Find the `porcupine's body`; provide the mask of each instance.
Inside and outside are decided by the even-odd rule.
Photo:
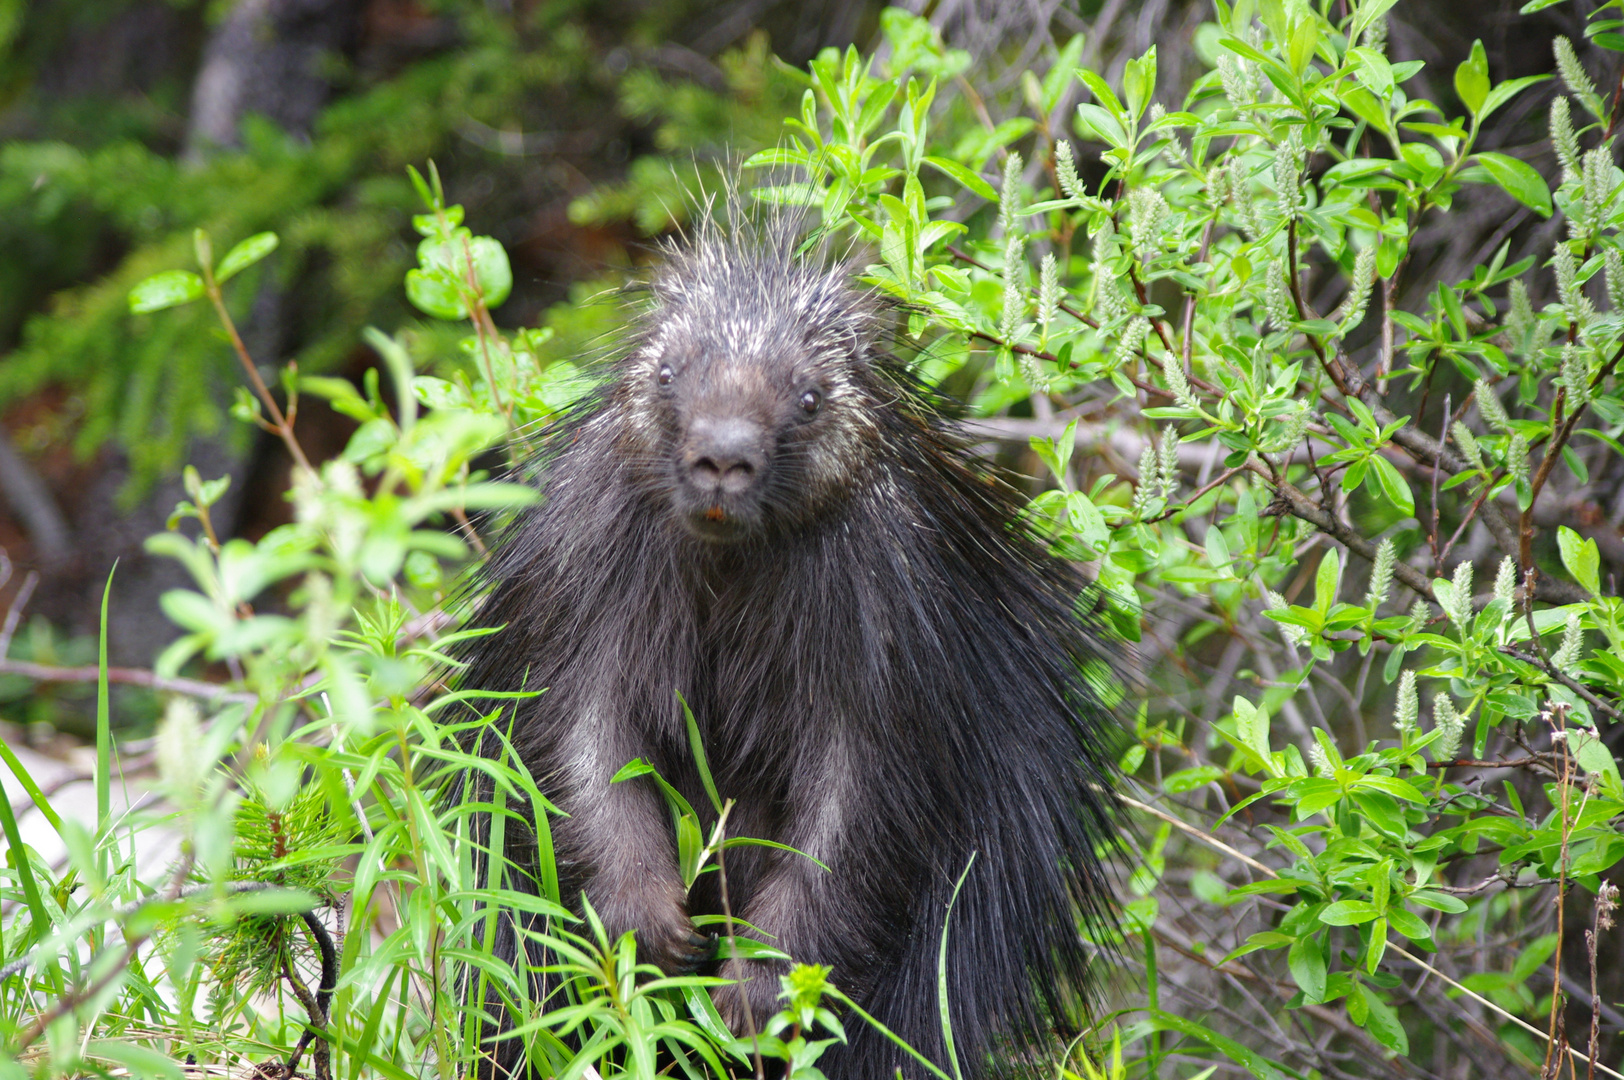
[[[671,972],[702,966],[706,951],[688,916],[721,910],[715,874],[704,874],[685,903],[668,809],[651,781],[608,782],[633,757],[649,761],[697,807],[707,808],[677,694],[692,706],[720,795],[737,800],[728,834],[778,840],[822,862],[758,846],[730,848],[725,861],[732,912],[801,962],[831,964],[834,984],[934,1061],[945,1062],[937,993],[938,950],[953,884],[976,855],[952,914],[946,970],[956,1046],[968,1073],[984,1075],[992,1049],[1017,1050],[1061,1027],[1087,977],[1079,920],[1099,913],[1108,893],[1097,852],[1112,830],[1107,763],[1112,725],[1082,669],[1102,658],[1100,642],[1076,612],[1086,582],[1016,523],[1021,499],[974,458],[928,392],[879,347],[880,307],[849,286],[849,270],[791,256],[787,239],[713,227],[655,277],[651,310],[606,388],[558,430],[541,471],[545,500],[514,525],[494,556],[483,624],[507,628],[480,641],[463,685],[494,691],[546,690],[514,705],[513,741],[542,790],[570,816],[551,821],[564,900],[588,897],[612,935],[635,927],[640,956]],[[849,1047],[832,1047],[819,1064],[833,1080],[868,1080],[923,1071],[881,1034],[848,1016]],[[757,1026],[778,1009],[779,966],[728,960],[718,973],[742,982],[715,992],[724,1017],[742,1033],[745,997]]]

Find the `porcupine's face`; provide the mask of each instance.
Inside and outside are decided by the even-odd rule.
[[[678,522],[694,536],[717,545],[766,538],[807,527],[839,504],[866,469],[875,433],[866,371],[876,320],[871,304],[849,288],[846,272],[811,266],[715,241],[676,256],[654,286],[655,303],[643,345],[629,358],[626,389],[640,454],[647,457],[650,476]]]

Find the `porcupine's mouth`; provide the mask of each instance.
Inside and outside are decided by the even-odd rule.
[[[712,543],[732,543],[748,535],[751,530],[750,523],[743,517],[719,502],[708,506],[695,507],[683,516],[683,521],[689,532],[697,538]]]

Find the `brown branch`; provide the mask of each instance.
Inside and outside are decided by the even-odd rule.
[[[1308,522],[1368,561],[1374,561],[1377,549],[1371,542],[1351,529],[1283,478],[1272,478],[1255,466],[1249,467],[1271,484],[1276,494],[1270,505],[1262,512],[1263,517],[1287,514]],[[1424,574],[1402,561],[1395,561],[1394,577],[1424,599],[1433,600],[1432,584]]]
[[[106,670],[109,682],[138,686],[212,700],[221,700],[251,704],[259,701],[255,695],[231,689],[223,685],[189,678],[159,676],[148,670],[112,667]],[[100,670],[97,666],[62,667],[25,661],[0,658],[0,675],[15,675],[47,683],[94,682],[99,678]]]
[[[1193,375],[1192,363],[1193,329],[1197,298],[1196,293],[1192,290],[1187,294],[1182,323],[1182,336],[1183,342],[1182,363],[1187,379]],[[1197,263],[1203,263],[1207,259],[1217,214],[1213,218],[1209,219],[1203,229]]]
[[[298,465],[313,475],[314,471],[292,429],[291,416],[284,415],[259,373],[224,303],[220,286],[214,277],[212,266],[205,261],[202,266],[206,292],[257,395],[274,420],[267,428],[281,439]]]
[[[1503,645],[1500,650],[1504,654],[1541,668],[1548,675],[1582,697],[1593,706],[1604,713],[1615,722],[1624,721],[1624,712],[1606,703],[1589,689],[1554,666],[1547,659],[1527,654],[1510,645]]]

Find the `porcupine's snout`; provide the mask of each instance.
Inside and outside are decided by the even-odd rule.
[[[766,467],[765,431],[759,424],[742,417],[698,418],[691,423],[683,455],[688,482],[700,496],[745,496],[759,480]]]
[[[679,449],[677,467],[681,490],[677,502],[688,530],[702,540],[724,543],[735,541],[753,532],[760,516],[760,498],[769,466],[770,433],[761,423],[747,416],[725,412],[721,415],[702,415],[691,418]]]

